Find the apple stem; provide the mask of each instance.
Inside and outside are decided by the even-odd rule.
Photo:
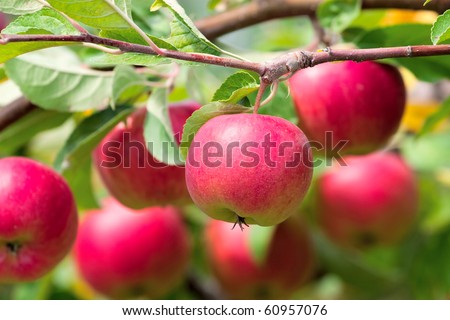
[[[261,105],[262,98],[265,91],[270,84],[265,81],[264,82],[261,78],[260,86],[256,97],[254,108],[254,114],[258,114],[258,110]]]
[[[237,219],[232,228],[233,231],[236,226],[236,225],[240,225],[239,226],[242,232],[243,230],[244,232],[244,228],[243,225],[247,226],[248,227],[250,226],[246,223],[245,218],[238,216],[237,215]]]

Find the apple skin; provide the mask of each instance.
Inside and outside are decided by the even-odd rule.
[[[326,63],[298,71],[291,78],[289,82],[292,96],[299,118],[299,125],[311,141],[319,142],[326,150],[318,151],[322,154],[331,151],[333,146],[340,141],[349,141],[342,150],[342,154],[365,154],[377,150],[386,144],[399,127],[406,103],[406,89],[399,71],[393,66],[370,61],[359,63],[348,61],[335,63]],[[333,141],[326,141],[326,131],[332,132]]]
[[[105,201],[103,209],[88,211],[82,219],[74,249],[75,262],[81,275],[93,289],[109,297],[116,299],[124,299],[142,297],[150,299],[160,298],[175,288],[183,278],[188,265],[191,249],[190,237],[183,223],[180,211],[172,206],[147,208],[140,210],[135,210],[125,207],[111,197]]]
[[[325,232],[335,243],[348,248],[366,249],[378,245],[392,245],[401,241],[410,229],[418,213],[419,199],[418,189],[413,172],[398,155],[380,152],[361,156],[349,156],[342,158],[348,166],[341,166],[336,162],[334,166],[319,178],[317,188],[317,197],[318,219]]]
[[[0,283],[9,283],[33,281],[48,273],[66,256],[74,242],[77,233],[78,219],[76,205],[72,193],[67,184],[55,171],[31,159],[19,157],[8,157],[0,160]]]
[[[157,161],[147,150],[143,130],[146,113],[146,109],[138,109],[127,119],[126,124],[122,123],[116,126],[102,141],[94,151],[93,158],[102,179],[110,194],[126,206],[135,209],[140,209],[153,206],[170,204],[183,205],[192,202],[184,182],[185,168],[180,166],[169,166]],[[184,123],[191,114],[201,106],[195,102],[185,102],[169,106],[169,114],[176,140],[180,142]],[[110,167],[101,163],[111,161],[111,151],[116,156],[120,155],[120,159],[129,159],[129,166],[123,161]],[[146,149],[142,150],[134,146],[138,143]],[[129,143],[125,143],[125,134],[129,135]]]
[[[309,187],[313,171],[311,150],[307,138],[298,127],[284,119],[272,116],[253,114],[235,114],[218,116],[206,122],[197,132],[189,149],[186,164],[186,183],[192,199],[199,208],[212,218],[235,223],[238,219],[245,219],[245,223],[266,226],[275,225],[285,220],[297,210]],[[223,151],[223,157],[209,158],[208,153],[219,150],[220,145]],[[262,148],[266,135],[270,135],[270,140],[273,144],[273,148]],[[282,150],[282,143],[291,143],[291,147]],[[244,144],[256,144],[257,147],[245,149]],[[227,152],[232,145],[238,143],[240,147]],[[249,156],[248,151],[252,152],[254,156]],[[208,148],[213,144],[217,148]],[[288,162],[294,163],[289,167]]]
[[[287,299],[311,277],[315,268],[315,255],[311,240],[307,231],[298,217],[292,217],[277,226],[269,247],[265,261],[258,265],[252,256],[249,241],[249,233],[251,229],[240,230],[232,228],[232,224],[217,220],[211,220],[208,224],[205,231],[205,245],[207,258],[213,274],[228,297],[235,299]]]
[[[2,31],[8,24],[9,23],[8,20],[7,16],[3,13],[0,12],[0,31]]]

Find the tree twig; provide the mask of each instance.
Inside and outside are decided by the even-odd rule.
[[[214,39],[225,34],[266,21],[274,19],[304,15],[314,16],[318,6],[323,0],[272,0],[270,1],[253,1],[248,4],[214,15],[199,20],[195,23],[202,33],[209,39]],[[441,13],[450,8],[450,0],[435,0],[423,7],[424,0],[363,0],[363,8],[368,9],[385,9],[389,8],[419,10],[432,10]]]
[[[299,50],[287,53],[267,62],[259,63],[232,58],[215,56],[207,54],[185,52],[162,49],[161,54],[165,57],[180,60],[198,62],[205,64],[215,65],[246,70],[255,72],[259,74],[264,82],[271,84],[285,75],[296,71],[303,68],[314,66],[318,64],[332,61],[349,60],[360,62],[370,60],[377,60],[387,58],[402,58],[432,56],[443,55],[450,55],[450,45],[421,45],[415,46],[390,47],[369,49],[334,49],[328,48],[314,52]],[[142,53],[152,55],[157,55],[151,47],[107,38],[103,38],[89,34],[83,34],[81,35],[0,35],[0,45],[3,45],[14,42],[38,42],[43,41],[48,42],[91,43],[115,48],[119,49],[123,52]]]

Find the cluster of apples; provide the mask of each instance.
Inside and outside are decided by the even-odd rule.
[[[291,90],[300,121],[299,127],[279,117],[256,114],[238,114],[217,116],[206,122],[195,135],[184,167],[164,165],[156,160],[146,148],[143,128],[146,112],[141,108],[112,130],[94,151],[93,158],[99,173],[112,198],[106,199],[101,209],[86,212],[78,226],[76,206],[68,186],[55,172],[29,159],[12,157],[0,161],[0,283],[33,280],[48,272],[67,254],[75,241],[74,256],[81,275],[96,291],[113,298],[160,298],[176,288],[185,276],[192,248],[190,236],[183,219],[181,207],[192,202],[212,218],[205,227],[205,249],[212,272],[229,298],[287,298],[308,280],[314,272],[315,256],[308,230],[296,214],[311,184],[313,171],[313,141],[324,147],[318,153],[326,154],[334,146],[327,141],[327,132],[331,132],[335,141],[348,141],[343,150],[346,156],[317,179],[317,217],[323,229],[335,242],[344,246],[360,248],[381,244],[392,244],[401,240],[409,230],[417,213],[418,195],[413,173],[399,156],[386,152],[374,152],[385,145],[398,128],[405,104],[405,88],[400,74],[394,67],[374,62],[343,62],[324,64],[297,72],[290,80]],[[275,227],[264,262],[256,262],[250,251],[249,229],[243,226],[252,224]],[[201,106],[193,101],[169,106],[169,113],[173,130],[179,142],[185,121]],[[209,161],[212,147],[228,151],[225,155],[214,152],[214,162]]]

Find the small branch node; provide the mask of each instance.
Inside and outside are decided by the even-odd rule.
[[[413,53],[412,46],[407,46],[406,51],[407,57],[412,57],[413,55]]]

